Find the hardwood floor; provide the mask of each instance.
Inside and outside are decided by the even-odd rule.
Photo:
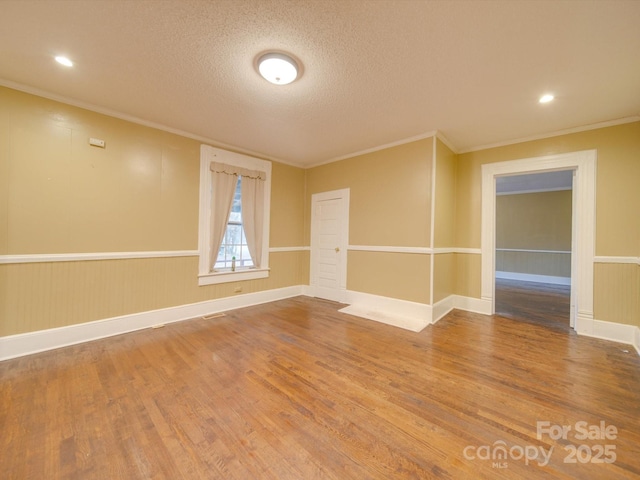
[[[535,323],[567,332],[571,331],[569,319],[570,313],[570,286],[557,285],[502,279],[495,279],[495,310],[498,315],[523,321]]]
[[[565,478],[640,478],[640,358],[632,347],[569,334],[531,323],[454,311],[419,334],[338,313],[340,305],[305,297],[296,298],[230,312],[224,317],[187,321],[0,363],[0,470],[3,479],[199,479],[240,479]],[[615,439],[577,440],[576,423],[615,425]],[[538,436],[537,422],[571,426],[566,439],[553,440],[546,432]],[[591,458],[605,458],[595,445],[611,445],[606,452],[616,454],[614,463],[580,463]],[[483,459],[500,452],[501,445],[507,449],[503,460]],[[541,448],[552,454],[544,467]],[[571,456],[572,444],[580,455]]]

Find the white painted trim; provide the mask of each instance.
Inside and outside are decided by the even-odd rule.
[[[572,187],[556,187],[554,188],[545,188],[525,190],[521,190],[510,192],[497,192],[496,194],[497,196],[516,195],[534,193],[543,193],[559,191],[568,191],[572,190]]]
[[[432,317],[430,323],[434,324],[444,317],[456,307],[455,302],[456,300],[455,295],[449,295],[449,296],[435,303],[432,307]]]
[[[571,278],[569,277],[552,276],[535,274],[520,273],[516,272],[496,271],[494,276],[498,279],[503,279],[523,281],[528,282],[543,283],[570,286],[571,284]]]
[[[453,253],[468,254],[481,254],[481,249],[477,248],[438,247],[436,248],[424,247],[394,246],[355,245],[349,245],[347,250],[360,251],[396,253],[419,254],[429,255],[436,254],[449,254]]]
[[[440,131],[436,130],[435,135],[437,139],[438,139],[446,146],[455,154],[459,154],[460,153],[457,149]]]
[[[609,121],[603,122],[550,132],[542,134],[519,138],[502,142],[499,142],[472,147],[460,150],[460,154],[483,150],[511,145],[537,140],[538,140],[587,131],[615,126],[640,121],[640,116],[633,116]]]
[[[509,252],[515,252],[532,253],[555,254],[571,254],[571,251],[544,250],[521,249],[500,248],[496,248],[496,251]]]
[[[450,253],[467,254],[476,254],[480,255],[482,252],[481,248],[452,248]]]
[[[269,156],[259,152],[256,152],[234,145],[227,144],[211,138],[205,137],[130,115],[110,109],[56,94],[32,87],[24,85],[8,80],[0,78],[0,85],[12,89],[51,100],[68,105],[80,108],[129,122],[163,131],[209,144],[221,148],[235,151],[244,154],[293,166],[300,168],[306,168],[298,163],[288,162],[278,158]]]
[[[43,254],[5,255],[0,255],[0,264],[41,263],[79,261],[108,260],[139,259],[140,258],[156,258],[187,257],[198,256],[198,250],[178,250],[174,251],[155,251],[133,252],[106,252],[84,253]],[[309,246],[293,246],[291,247],[270,247],[269,252],[311,251]]]
[[[610,256],[594,256],[594,263],[625,264],[635,264],[640,265],[640,257],[632,257]]]
[[[116,317],[74,325],[3,337],[0,337],[0,361],[109,337],[160,325],[193,319],[235,309],[271,302],[302,295],[311,296],[311,287],[307,285],[299,285],[195,303]],[[360,307],[360,314],[375,316],[374,320],[418,332],[430,324],[438,321],[454,308],[491,316],[491,304],[481,299],[456,295],[452,295],[438,302],[434,306],[354,291],[346,291],[347,302]],[[578,324],[583,328],[577,332],[582,335],[633,345],[640,356],[640,328],[634,326],[583,318]]]
[[[195,318],[235,309],[251,306],[303,295],[303,286],[292,286],[283,288],[264,291],[206,301],[116,317],[63,327],[3,337],[0,337],[0,361],[62,347],[86,342],[156,326]]]
[[[581,319],[576,330],[578,334],[591,337],[632,345],[637,349],[640,355],[640,350],[636,346],[636,342],[640,334],[640,328],[633,325],[623,324],[592,319]]]
[[[336,157],[335,157],[306,166],[305,168],[312,168],[348,159],[386,149],[395,147],[432,137],[433,137],[438,133],[435,131],[432,131],[384,144]]]
[[[247,279],[264,278],[268,276],[269,268],[269,247],[271,184],[272,166],[271,162],[233,152],[212,147],[208,145],[201,145],[200,152],[198,247],[199,260],[198,265],[199,286],[235,281]],[[230,275],[225,272],[211,272],[210,268],[214,261],[210,258],[211,230],[210,225],[212,196],[211,187],[211,174],[210,165],[214,161],[248,169],[265,172],[264,196],[262,203],[264,221],[263,226],[262,261],[259,269],[250,274],[245,272],[234,272]]]
[[[310,251],[310,246],[293,246],[289,247],[270,247],[269,250],[270,253],[284,252],[305,251]]]
[[[362,245],[348,245],[347,250],[358,251],[380,252],[393,253],[421,254],[429,254],[433,253],[433,249],[426,247],[418,247],[396,246],[384,246]]]
[[[350,305],[340,310],[341,312],[365,318],[416,332],[421,331],[427,326],[440,320],[455,308],[471,312],[490,315],[491,305],[480,299],[456,295],[451,295],[441,300],[432,306],[425,304],[349,290],[347,290],[345,300]]]
[[[572,298],[575,298],[575,309],[572,304],[572,320],[589,319],[593,319],[593,288],[594,282],[593,263],[595,247],[595,205],[596,187],[595,183],[597,154],[596,149],[577,152],[486,164],[482,165],[482,222],[481,226],[482,274],[481,295],[482,299],[491,303],[493,314],[494,305],[495,231],[496,177],[504,175],[574,169],[574,210],[573,227],[575,231],[575,250],[572,258],[575,263],[575,275],[572,279]]]
[[[264,278],[268,278],[271,269],[262,269],[248,268],[246,269],[231,271],[222,271],[209,274],[203,274],[198,276],[198,285],[200,286],[218,284],[233,282],[259,279]]]
[[[371,294],[347,290],[345,297],[345,301],[350,306],[340,310],[342,312],[417,332],[422,330],[431,323],[431,314],[432,310],[430,305]]]
[[[152,258],[187,257],[199,255],[196,250],[185,250],[183,251],[157,251],[135,252],[109,252],[87,253],[42,254],[10,255],[0,255],[0,264],[37,263],[102,260],[118,260],[129,259]]]
[[[313,296],[319,297],[339,302],[343,302],[346,294],[347,273],[347,258],[349,239],[350,188],[347,188],[313,194],[311,199],[310,258],[310,285]],[[319,221],[315,213],[318,202],[327,201],[330,200],[340,200],[340,233],[341,237],[337,246],[338,260],[337,266],[338,284],[338,288],[333,288],[323,287],[319,285],[317,268],[318,260],[318,238]]]
[[[455,308],[466,311],[486,315],[492,315],[492,304],[485,300],[477,298],[462,296],[458,295],[454,295],[454,304]]]

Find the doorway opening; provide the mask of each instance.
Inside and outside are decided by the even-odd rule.
[[[496,272],[496,186],[498,178],[506,176],[569,170],[573,171],[572,209],[572,232],[570,296],[570,327],[581,333],[591,331],[593,327],[593,267],[595,240],[595,185],[597,152],[592,150],[492,163],[482,165],[481,270],[481,300],[487,313],[494,314],[496,310],[495,300]]]
[[[562,331],[570,331],[570,308],[573,238],[573,185],[574,169],[557,171],[500,176],[496,178],[495,251],[495,313],[505,317],[542,325]]]

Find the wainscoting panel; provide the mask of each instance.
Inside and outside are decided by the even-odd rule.
[[[199,287],[197,283],[198,257],[173,257],[31,263],[13,263],[0,265],[0,337],[4,336],[65,326],[214,299],[302,284],[308,279],[308,252],[304,251],[271,252],[269,278]]]
[[[567,252],[532,250],[506,249],[496,249],[496,270],[499,271],[521,273],[558,277],[571,277],[571,253]]]

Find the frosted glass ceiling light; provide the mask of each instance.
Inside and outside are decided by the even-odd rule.
[[[296,61],[287,55],[280,53],[268,53],[261,56],[258,61],[258,70],[262,77],[273,84],[282,85],[288,84],[296,80],[298,73],[298,65]]]
[[[65,66],[69,67],[73,66],[73,62],[71,60],[66,57],[62,56],[56,56],[55,58],[56,62],[57,62]]]
[[[551,94],[546,94],[542,96],[541,96],[539,100],[539,103],[548,103],[554,100],[554,96]]]

